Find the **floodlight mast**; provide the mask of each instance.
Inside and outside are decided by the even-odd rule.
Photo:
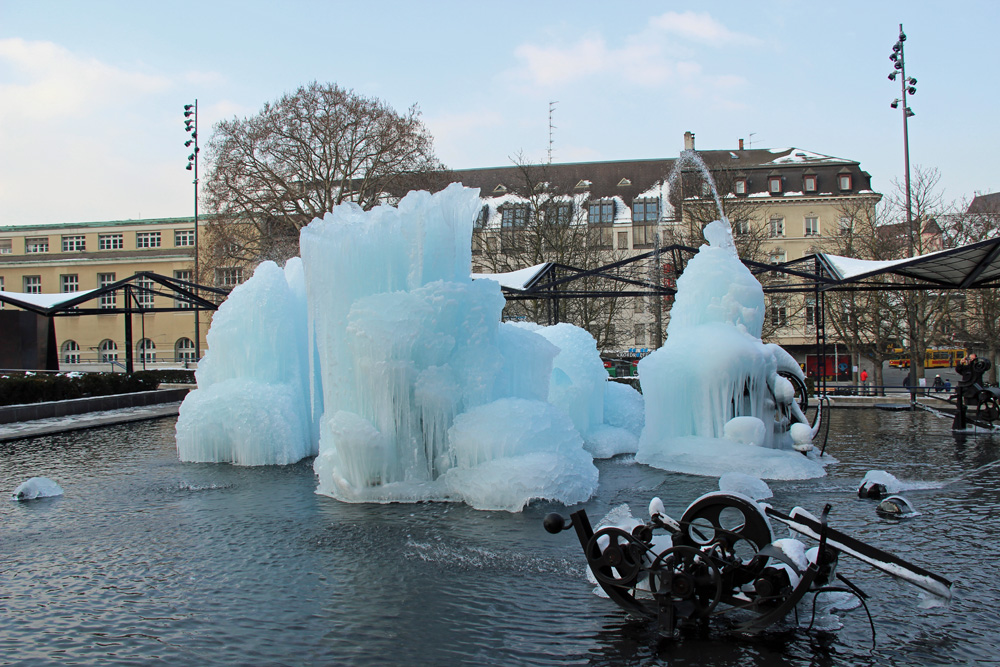
[[[200,149],[198,145],[198,100],[196,98],[194,104],[184,104],[185,129],[192,137],[185,142],[186,147],[194,146],[192,153],[188,157],[188,162],[186,169],[193,172],[194,198],[194,267],[193,273],[194,291],[196,296],[200,296],[198,285],[200,285],[199,268],[199,226],[198,187],[199,183],[198,166]],[[195,303],[195,325],[194,329],[195,343],[195,362],[200,362],[200,308]]]
[[[912,215],[910,167],[908,140],[908,118],[915,115],[907,103],[907,95],[915,95],[917,79],[911,77],[907,79],[905,67],[904,44],[907,38],[900,23],[898,39],[889,58],[894,64],[894,70],[887,76],[891,82],[899,78],[901,87],[901,97],[896,99],[889,105],[893,108],[901,108],[903,119],[903,129],[905,176],[906,225],[908,240],[908,256],[913,258],[915,251],[915,236],[914,221]],[[910,342],[910,361],[909,376],[911,407],[916,404],[917,370],[917,354],[923,352],[917,349],[917,343],[913,338],[916,328],[916,316],[912,303],[907,309],[907,313]]]

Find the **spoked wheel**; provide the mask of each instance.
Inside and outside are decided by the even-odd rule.
[[[740,565],[732,571],[732,583],[737,586],[753,581],[766,566],[767,558],[757,558],[757,553],[774,540],[770,523],[757,503],[739,496],[719,493],[702,497],[687,508],[680,521],[683,533],[675,542],[686,546],[698,548],[711,545],[717,546],[730,561]]]
[[[791,383],[794,389],[794,396],[793,400],[797,403],[804,414],[807,412],[809,401],[807,388],[804,382],[797,376],[786,371],[778,371],[778,375],[785,378]]]
[[[995,394],[989,391],[981,391],[978,397],[977,415],[977,419],[991,424],[1000,417],[1000,402]]]
[[[647,548],[629,533],[617,527],[606,527],[596,532],[589,541],[586,548],[586,556],[592,571],[600,583],[618,587],[627,588],[635,585],[641,567],[642,556]],[[602,538],[607,538],[607,544],[601,548]]]
[[[675,546],[661,552],[656,558],[650,568],[651,587],[661,606],[669,604],[674,619],[696,620],[706,618],[721,600],[723,593],[723,578],[720,570],[708,555],[696,548],[688,546]]]

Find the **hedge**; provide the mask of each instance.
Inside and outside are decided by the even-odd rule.
[[[156,390],[161,382],[178,383],[193,383],[193,371],[177,370],[141,371],[130,374],[118,373],[80,373],[38,374],[29,372],[0,374],[0,406],[54,401]]]

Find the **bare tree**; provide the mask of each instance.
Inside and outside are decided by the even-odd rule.
[[[838,339],[845,344],[852,355],[865,355],[873,361],[875,386],[884,386],[883,365],[890,356],[889,350],[891,342],[899,339],[905,328],[905,318],[902,313],[902,294],[893,288],[894,283],[887,278],[874,280],[877,289],[862,291],[830,292],[825,297],[827,312],[827,322],[833,329]],[[831,253],[860,259],[887,260],[899,257],[901,238],[897,235],[884,233],[888,223],[887,205],[872,206],[870,202],[848,201],[839,206],[840,227],[836,236],[827,242],[827,250]]]
[[[992,384],[997,384],[1000,361],[1000,288],[967,289],[963,294],[963,308],[954,321],[956,338],[964,339],[973,347],[986,352],[992,362],[989,379]],[[949,245],[960,246],[1000,236],[1000,206],[984,206],[973,210],[968,202],[960,202],[957,208],[958,212],[947,217],[945,233]]]
[[[377,98],[366,97],[332,84],[310,83],[264,107],[253,117],[220,121],[207,148],[211,167],[205,184],[209,210],[214,214],[207,225],[209,247],[208,260],[221,264],[252,265],[264,259],[283,259],[297,254],[298,230],[343,202],[354,202],[366,210],[410,189],[418,176],[436,177],[443,169],[433,153],[432,140],[415,105],[402,115]]]
[[[898,181],[893,181],[894,189],[888,196],[890,210],[899,222],[896,226],[907,255],[915,256],[940,249],[941,235],[935,219],[944,212],[943,194],[939,187],[940,175],[938,169],[915,166],[909,189],[909,210],[907,206],[906,186]],[[946,290],[905,290],[902,299],[907,318],[907,332],[911,365],[915,370],[917,379],[924,377],[924,357],[928,344],[939,342],[945,337],[944,326],[949,318],[948,314],[951,307],[951,292]]]

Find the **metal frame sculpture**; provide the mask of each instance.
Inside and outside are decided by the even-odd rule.
[[[955,394],[948,400],[955,402],[957,410],[953,423],[953,430],[965,430],[970,420],[967,414],[968,407],[975,406],[976,410],[974,421],[979,424],[983,424],[993,427],[993,422],[1000,418],[1000,388],[984,386],[983,374],[991,368],[990,360],[976,358],[955,367],[961,377],[956,388]]]
[[[545,516],[544,527],[553,534],[574,528],[594,577],[607,596],[629,613],[657,622],[661,631],[671,636],[678,630],[706,625],[710,620],[728,616],[739,632],[756,633],[784,618],[808,595],[837,591],[854,594],[863,604],[868,595],[836,570],[839,554],[846,554],[948,601],[951,596],[951,581],[829,527],[829,504],[818,518],[798,506],[787,515],[739,494],[717,492],[704,495],[689,506],[678,522],[662,512],[662,503],[653,499],[650,523],[640,524],[630,532],[612,525],[594,531],[584,509],[571,514],[568,522],[556,512]],[[772,519],[819,543],[806,564],[789,554],[788,540],[775,540],[771,527]],[[654,531],[663,531],[670,536],[671,546],[659,549]]]

